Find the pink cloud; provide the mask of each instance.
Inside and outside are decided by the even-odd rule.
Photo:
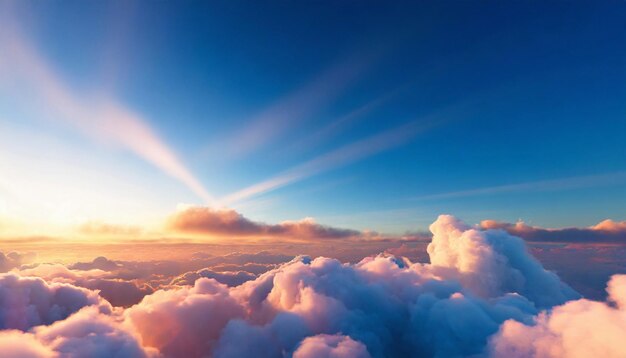
[[[121,225],[111,224],[98,221],[91,221],[84,223],[78,227],[78,231],[83,234],[87,235],[102,236],[120,236],[135,237],[141,234],[142,232],[141,228],[135,226]]]
[[[38,325],[49,324],[66,318],[83,307],[91,305],[99,305],[103,311],[110,310],[110,306],[98,296],[97,292],[63,283],[47,283],[42,278],[28,277],[22,277],[11,273],[0,275],[0,329],[12,329],[27,330]]]
[[[601,231],[613,233],[626,233],[626,221],[617,222],[609,219],[607,219],[590,228],[597,231]]]
[[[598,243],[617,242],[626,243],[626,221],[618,222],[610,220],[605,220],[596,225],[584,228],[568,228],[556,229],[536,227],[528,225],[522,222],[518,222],[514,224],[492,220],[486,220],[481,222],[480,226],[485,229],[501,229],[530,241],[545,242],[570,242],[574,243],[581,242]]]
[[[11,252],[5,255],[4,253],[0,252],[0,272],[5,272],[10,270],[23,264],[27,264],[32,262],[36,257],[36,253],[25,253]]]
[[[168,356],[179,357],[198,357],[206,355],[219,338],[221,330],[225,327],[229,320],[244,316],[244,310],[231,295],[227,287],[213,280],[202,278],[195,282],[193,287],[187,287],[176,290],[158,291],[151,295],[144,298],[141,303],[128,309],[125,313],[125,317],[140,335],[143,343],[147,346],[156,348],[162,353]]]
[[[16,330],[2,330],[0,333],[0,352],[8,357],[23,358],[52,358],[58,355],[51,349],[43,344],[32,334],[23,332]]]
[[[169,227],[177,231],[202,234],[244,236],[269,236],[302,239],[320,238],[325,239],[333,239],[359,237],[361,233],[354,230],[334,228],[317,224],[314,220],[309,218],[294,222],[290,221],[272,225],[251,221],[233,209],[214,209],[207,207],[196,206],[187,208],[176,213],[169,219]]]
[[[538,315],[532,324],[528,325],[512,320],[506,321],[501,327],[499,331],[491,340],[490,345],[491,351],[494,356],[510,357],[552,357],[557,358],[564,357],[626,357],[626,346],[621,342],[626,335],[626,275],[616,275],[610,280],[608,288],[609,300],[618,304],[614,308],[610,304],[582,299],[568,302],[551,310]]]
[[[104,314],[94,307],[86,307],[64,320],[58,321],[48,326],[37,326],[30,332],[13,331],[9,330],[0,331],[0,350],[3,355],[13,357],[43,358],[64,357],[157,357],[158,353],[152,349],[142,347],[136,336],[130,331],[124,328],[109,315]]]
[[[136,280],[127,280],[119,279],[114,277],[115,273],[110,272],[99,269],[82,270],[72,269],[60,264],[40,264],[30,268],[23,268],[19,270],[14,270],[13,273],[23,276],[33,276],[41,278],[51,283],[64,283],[97,291],[101,297],[105,299],[114,306],[129,306],[139,302],[144,296],[153,292],[153,288],[144,283],[141,283]]]
[[[323,334],[305,338],[293,354],[293,358],[369,358],[370,356],[365,345],[346,336],[336,335],[325,335]]]

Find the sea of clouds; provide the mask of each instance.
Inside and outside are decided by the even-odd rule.
[[[615,275],[607,282],[607,301],[594,301],[584,298],[531,255],[525,241],[501,227],[469,226],[452,216],[442,215],[430,227],[432,239],[427,248],[429,263],[414,263],[398,253],[369,256],[354,264],[323,257],[293,256],[264,252],[253,254],[238,253],[222,256],[198,255],[185,262],[118,262],[101,257],[91,262],[71,264],[28,264],[31,258],[14,253],[0,256],[0,292],[0,356],[8,357],[465,357],[626,357],[626,347],[621,340],[626,334],[626,275]]]

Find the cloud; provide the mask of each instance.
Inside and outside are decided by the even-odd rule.
[[[259,274],[275,268],[279,264],[290,261],[294,256],[274,253],[267,251],[262,251],[255,253],[244,253],[236,252],[225,255],[214,255],[202,253],[193,253],[191,260],[176,261],[172,260],[128,261],[114,261],[100,256],[90,262],[82,262],[71,264],[66,267],[58,264],[42,264],[25,267],[15,273],[40,277],[50,281],[71,283],[75,285],[96,290],[114,306],[129,306],[139,302],[146,295],[160,288],[168,288],[172,285],[193,285],[194,281],[201,277],[209,277],[231,286],[253,279]]]
[[[187,285],[193,285],[198,278],[210,278],[228,286],[237,286],[247,281],[255,279],[257,275],[244,271],[233,271],[217,272],[206,268],[201,270],[193,272],[188,272],[173,279],[170,285],[176,285],[180,286]]]
[[[6,272],[14,268],[21,266],[21,265],[30,263],[38,256],[34,253],[26,253],[24,254],[16,252],[11,252],[5,255],[4,253],[0,252],[0,272]]]
[[[313,132],[306,137],[300,138],[291,145],[290,150],[295,150],[300,151],[313,148],[321,143],[319,142],[327,141],[335,136],[342,131],[352,126],[361,118],[366,116],[387,102],[398,94],[402,88],[401,87],[376,98],[362,105],[335,119],[325,126]]]
[[[255,116],[237,133],[228,140],[226,148],[229,153],[236,156],[244,155],[264,146],[272,140],[297,124],[307,120],[313,114],[337,98],[366,68],[370,66],[372,61],[377,55],[364,56],[361,52],[358,58],[350,58],[333,66],[314,77],[314,80],[282,98]]]
[[[0,329],[12,329],[27,330],[35,326],[52,323],[66,318],[83,307],[91,305],[97,305],[104,311],[110,310],[110,306],[98,296],[97,292],[62,283],[48,283],[40,278],[18,276],[12,273],[0,275]]]
[[[293,354],[293,358],[369,358],[370,356],[365,346],[361,343],[353,340],[349,337],[340,335],[326,335],[323,334],[305,338]]]
[[[230,272],[234,271],[239,272],[247,272],[258,275],[276,267],[272,264],[247,263],[242,265],[228,264],[222,264],[214,266],[211,268],[219,272]]]
[[[385,255],[367,258],[356,264],[343,264],[335,259],[299,257],[238,286],[229,288],[211,279],[198,278],[193,286],[156,292],[124,313],[143,340],[166,354],[177,356],[212,355],[216,357],[247,356],[270,357],[283,354],[292,355],[299,350],[303,354],[314,348],[339,354],[345,346],[371,356],[409,356],[417,351],[427,356],[461,356],[483,353],[489,336],[497,332],[501,323],[509,318],[529,324],[540,307],[550,307],[580,296],[554,275],[543,269],[527,251],[522,240],[500,231],[485,231],[471,228],[453,217],[441,216],[431,227],[433,239],[429,253],[432,264],[412,263],[408,260]]]
[[[571,228],[553,229],[530,226],[522,222],[518,222],[514,224],[492,220],[486,220],[481,222],[481,227],[488,229],[499,229],[504,230],[512,234],[523,238],[529,241],[538,242],[596,243],[626,243],[626,221],[618,222],[610,220],[605,220],[593,226],[585,228]]]
[[[110,260],[105,257],[100,256],[96,258],[91,262],[83,263],[75,263],[69,266],[70,269],[85,270],[100,269],[98,270],[110,271],[118,269],[120,265],[114,261]]]
[[[182,162],[174,152],[159,136],[142,115],[132,110],[113,98],[105,96],[87,97],[69,87],[58,71],[54,70],[27,39],[20,33],[19,28],[8,16],[3,16],[3,31],[0,37],[0,54],[4,62],[0,69],[0,80],[12,79],[28,90],[29,95],[42,102],[47,111],[55,114],[51,117],[72,127],[87,136],[124,149],[129,151],[183,184],[206,202],[214,200],[201,183]],[[9,67],[9,72],[1,70]]]
[[[359,231],[329,227],[318,224],[312,219],[308,218],[300,221],[287,221],[280,224],[271,225],[252,221],[232,209],[215,209],[208,207],[192,206],[176,212],[169,220],[169,227],[177,231],[191,233],[201,234],[243,236],[269,236],[299,239],[335,239],[356,237],[362,235]]]
[[[626,335],[626,275],[615,275],[608,283],[609,301],[615,304],[591,301],[584,299],[567,302],[537,316],[530,325],[514,321],[506,321],[501,327],[499,331],[490,341],[491,354],[500,357],[551,357],[555,358],[566,357],[579,358],[588,357],[626,357],[626,347],[621,341]]]
[[[125,280],[114,278],[115,273],[104,271],[100,269],[96,269],[82,270],[72,269],[60,264],[40,264],[30,268],[23,268],[19,270],[14,270],[13,273],[23,276],[33,276],[41,278],[49,282],[70,284],[96,291],[105,299],[114,306],[128,306],[140,302],[144,296],[153,292],[153,288],[146,284],[142,284],[133,280]]]
[[[266,180],[249,186],[218,200],[220,204],[227,205],[268,192],[317,174],[367,157],[372,155],[406,143],[415,136],[441,122],[441,114],[438,114],[412,121],[366,138],[348,144],[326,153],[289,169],[278,175]]]
[[[37,326],[30,332],[24,332],[12,330],[0,331],[0,350],[5,356],[30,358],[37,357],[48,358],[59,357],[157,357],[157,352],[151,349],[142,347],[133,333],[125,329],[109,315],[102,314],[96,307],[86,307],[64,320],[56,322],[48,326]]]
[[[150,347],[154,347],[167,356],[180,357],[199,357],[208,354],[211,348],[219,338],[221,330],[232,319],[243,317],[245,313],[242,306],[237,303],[230,293],[227,287],[212,279],[200,278],[193,287],[174,290],[168,290],[158,291],[144,298],[141,303],[130,308],[125,312],[125,316],[140,335],[144,344]]]
[[[413,198],[410,200],[430,200],[451,199],[478,196],[495,195],[505,193],[530,192],[559,191],[601,186],[608,186],[623,183],[626,179],[626,171],[605,174],[571,177],[512,184],[502,185],[441,193],[437,194],[425,195]]]
[[[569,299],[577,298],[578,294],[561,281],[556,274],[545,270],[542,266],[527,250],[523,241],[519,238],[497,230],[481,230],[473,229],[451,216],[442,215],[430,228],[433,233],[433,238],[427,249],[431,263],[435,267],[453,268],[460,274],[459,278],[465,287],[471,287],[478,294],[489,297],[498,292],[516,292],[530,299],[542,308],[561,303]]]
[[[63,270],[54,265],[39,265],[0,276],[0,319],[12,323],[0,332],[0,351],[6,344],[8,353],[30,348],[42,356],[106,356],[225,357],[326,356],[330,357],[481,356],[578,356],[623,356],[623,349],[614,345],[624,333],[626,318],[626,275],[614,276],[608,285],[609,298],[606,303],[583,299],[553,273],[544,269],[527,250],[523,240],[504,231],[472,227],[451,216],[442,215],[430,226],[432,240],[427,249],[430,263],[413,262],[406,258],[383,254],[367,257],[356,263],[343,263],[334,258],[298,256],[287,262],[288,255],[277,255],[270,252],[196,255],[192,260],[174,265],[167,261],[147,263],[112,261],[102,258]],[[131,307],[113,309],[94,292],[59,280],[104,279],[103,273],[119,279],[124,275],[153,277],[166,283]],[[213,278],[225,273],[212,268],[220,265],[237,267],[251,263],[269,268],[266,272],[251,275],[249,280],[226,285]],[[204,269],[183,271],[172,286],[164,279],[172,273],[196,264],[207,265]],[[45,275],[50,282],[37,278],[18,276],[27,273]],[[398,252],[412,252],[406,243]],[[236,269],[230,277],[239,275]]]
[[[601,222],[596,225],[591,227],[591,229],[598,231],[612,233],[626,233],[626,221],[616,222],[612,220],[608,219]]]
[[[140,235],[142,232],[141,228],[134,226],[122,225],[110,224],[102,222],[96,221],[89,221],[79,226],[78,230],[81,234],[97,236],[122,236],[131,237]]]
[[[0,332],[0,351],[5,355],[9,357],[20,358],[50,358],[55,357],[58,355],[48,347],[43,344],[32,334],[23,332],[16,330],[4,330]]]

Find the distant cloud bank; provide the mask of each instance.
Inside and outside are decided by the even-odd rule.
[[[596,225],[584,228],[573,228],[551,229],[530,226],[522,222],[518,222],[514,224],[492,220],[486,220],[481,222],[480,226],[485,229],[501,229],[506,231],[513,235],[521,237],[529,241],[544,242],[595,243],[622,243],[626,244],[626,221],[618,222],[608,219],[601,222]]]
[[[363,235],[360,231],[335,228],[318,224],[310,217],[299,221],[288,221],[272,225],[251,221],[233,209],[216,209],[200,206],[193,206],[179,211],[170,218],[169,223],[170,228],[181,232],[212,235],[253,236],[282,237],[286,238],[307,239],[337,239],[358,237]]]

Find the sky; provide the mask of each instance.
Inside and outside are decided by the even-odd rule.
[[[486,218],[548,227],[591,226],[605,219],[624,220],[626,193],[626,68],[626,35],[622,13],[624,2],[552,2],[543,4],[488,2],[400,2],[396,4],[342,2],[320,6],[315,2],[255,4],[242,2],[204,3],[77,2],[23,2],[3,2],[0,47],[0,209],[5,227],[15,227],[14,233],[44,234],[92,222],[154,227],[179,208],[194,205],[233,209],[254,221],[272,223],[310,218],[327,225],[392,234],[423,232],[439,213],[452,213],[476,224]]]
[[[626,210],[626,1],[412,1],[408,2],[342,1],[57,1],[0,1],[0,352],[7,357],[40,358],[193,358],[198,357],[337,358],[410,357],[551,358],[626,357]]]

